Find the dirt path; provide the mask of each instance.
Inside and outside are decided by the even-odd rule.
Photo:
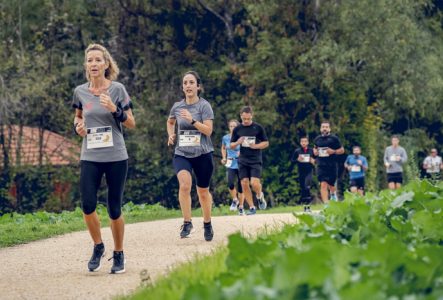
[[[176,264],[191,259],[198,253],[208,253],[220,245],[226,243],[228,234],[239,231],[245,234],[253,234],[266,225],[272,227],[279,226],[284,223],[294,222],[295,218],[290,214],[261,214],[245,217],[236,216],[214,217],[213,222],[215,234],[213,242],[205,242],[203,238],[202,218],[194,218],[193,223],[196,231],[190,239],[178,239],[179,230],[182,220],[174,219],[140,223],[127,225],[125,238],[126,274],[112,275],[108,274],[113,261],[104,260],[100,271],[95,273],[87,272],[87,262],[92,252],[92,247],[89,235],[86,231],[73,233],[57,237],[8,248],[0,249],[0,299],[108,299],[113,296],[130,293],[140,285],[140,274],[141,270],[147,270],[154,279]],[[112,252],[112,236],[109,228],[104,228],[102,232],[106,250],[106,258],[110,257]]]

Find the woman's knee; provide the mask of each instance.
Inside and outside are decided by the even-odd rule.
[[[111,220],[116,220],[120,217],[122,213],[121,212],[121,205],[116,205],[114,206],[108,206],[108,214]]]

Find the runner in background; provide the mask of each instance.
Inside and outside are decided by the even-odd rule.
[[[388,185],[389,189],[399,189],[403,182],[403,164],[408,160],[407,154],[404,148],[399,145],[400,141],[398,136],[394,135],[391,139],[391,146],[389,146],[385,149],[384,158],[384,163],[386,168],[387,174]]]
[[[312,200],[310,189],[312,184],[313,168],[314,170],[315,161],[313,148],[309,147],[309,140],[306,136],[300,138],[300,147],[295,150],[291,158],[291,162],[296,163],[298,167],[298,177],[300,188],[300,203],[304,205],[304,211],[310,211],[310,204]]]
[[[227,168],[227,173],[228,187],[232,198],[232,202],[230,208],[231,211],[237,211],[237,208],[239,208],[239,214],[242,215],[244,214],[243,206],[244,204],[244,197],[238,170],[238,159],[240,152],[240,145],[234,149],[230,149],[230,143],[233,130],[240,124],[237,120],[230,120],[228,123],[230,133],[223,136],[222,141],[222,145],[221,149],[222,159],[221,163]],[[235,185],[237,182],[237,190]]]
[[[345,168],[349,171],[350,183],[350,191],[353,193],[358,193],[363,196],[365,188],[365,173],[368,168],[368,163],[366,157],[361,155],[361,148],[358,146],[353,146],[353,154],[349,155],[346,160],[345,164]]]
[[[191,217],[191,202],[192,172],[194,172],[196,178],[197,192],[203,215],[203,219],[204,237],[206,241],[212,241],[214,233],[211,222],[212,196],[209,190],[210,182],[213,172],[213,153],[214,149],[210,137],[213,131],[213,124],[214,114],[211,106],[209,102],[199,96],[203,88],[201,80],[198,74],[192,70],[184,74],[182,81],[182,89],[185,95],[185,99],[175,103],[171,110],[167,121],[168,145],[172,145],[177,142],[175,149],[173,161],[173,166],[179,182],[179,201],[185,223],[181,226],[180,238],[189,238],[194,230]],[[177,123],[177,134],[174,132]]]
[[[102,241],[100,223],[96,210],[98,192],[104,174],[108,189],[107,206],[114,242],[113,263],[111,270],[113,274],[125,272],[125,262],[123,250],[124,224],[121,208],[128,167],[128,156],[122,130],[122,125],[128,128],[135,128],[135,120],[132,113],[132,106],[130,98],[125,88],[121,83],[114,81],[118,76],[119,68],[106,48],[98,44],[90,44],[85,51],[85,59],[84,64],[86,76],[88,82],[79,86],[74,90],[73,105],[75,109],[74,128],[75,133],[83,137],[80,161],[80,186],[82,206],[85,221],[94,244],[92,256],[88,263],[88,268],[90,272],[98,271],[101,266],[101,260],[105,252],[105,247]]]
[[[331,134],[331,126],[329,121],[323,121],[320,128],[321,134],[315,138],[314,143],[315,146],[314,151],[314,155],[317,156],[317,174],[320,185],[321,196],[323,203],[327,204],[330,200],[337,201],[337,197],[335,184],[336,184],[338,168],[337,167],[336,155],[340,155],[344,153],[344,150],[338,137]]]
[[[438,157],[438,152],[436,148],[432,148],[430,154],[425,159],[423,163],[423,169],[425,169],[426,173],[426,178],[433,180],[440,180],[441,178],[441,170],[443,170],[443,166],[442,159],[439,155]]]
[[[248,215],[253,215],[256,213],[256,209],[253,203],[253,197],[251,189],[251,185],[257,197],[260,209],[266,209],[267,206],[262,189],[261,179],[262,175],[262,150],[269,146],[269,142],[264,129],[260,124],[253,122],[253,112],[251,107],[246,106],[241,109],[240,114],[242,123],[236,127],[233,131],[231,139],[231,149],[235,149],[240,145],[239,168],[239,173],[241,180],[243,190],[247,202],[251,205]]]

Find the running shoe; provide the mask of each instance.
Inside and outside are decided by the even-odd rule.
[[[304,212],[311,212],[310,206],[309,205],[305,205],[304,208]]]
[[[109,260],[113,259],[113,265],[111,269],[111,274],[120,274],[125,272],[125,262],[124,255],[123,251],[114,251],[113,254],[113,258],[112,256]]]
[[[204,223],[204,237],[206,241],[212,241],[214,234],[211,222],[207,223]]]
[[[88,263],[88,268],[90,272],[94,272],[98,271],[101,267],[101,258],[104,257],[105,249],[104,245],[103,243],[99,243],[101,244],[94,245],[93,252],[92,256]]]
[[[238,206],[239,202],[238,200],[233,200],[230,207],[230,211],[236,211]]]
[[[185,221],[181,227],[181,231],[180,236],[181,238],[185,238],[190,237],[190,236],[194,231],[193,226],[191,221]]]
[[[240,208],[239,207],[238,212],[240,216],[244,216],[245,215],[244,208]]]
[[[254,207],[255,208],[250,208],[248,213],[246,214],[249,215],[255,215],[256,213],[256,208]]]
[[[267,203],[264,197],[264,193],[262,192],[260,197],[258,199],[259,205],[258,205],[260,210],[265,210],[267,207]]]
[[[330,197],[330,201],[336,201],[334,202],[338,201],[336,193],[331,193]]]

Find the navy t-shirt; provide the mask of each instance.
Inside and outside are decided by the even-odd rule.
[[[241,124],[234,129],[231,138],[231,143],[237,142],[240,137],[245,137],[245,141],[241,144],[240,150],[239,163],[248,165],[253,164],[262,163],[262,149],[251,149],[248,144],[258,144],[264,141],[268,141],[268,139],[264,129],[260,124],[253,122],[250,126],[245,126]]]
[[[342,146],[340,141],[338,137],[334,135],[329,135],[325,136],[321,135],[315,138],[314,143],[315,147],[317,147],[319,154],[317,158],[317,162],[319,167],[327,167],[331,166],[331,167],[336,165],[336,155],[334,154],[330,155],[326,153],[326,149],[329,148],[336,150],[340,149]]]
[[[295,150],[292,156],[291,161],[297,163],[299,173],[308,173],[312,171],[313,170],[313,166],[311,162],[310,161],[311,158],[314,158],[314,153],[312,148],[308,147],[305,149],[301,147]],[[298,161],[299,154],[300,156],[301,154],[304,159],[302,162]]]

